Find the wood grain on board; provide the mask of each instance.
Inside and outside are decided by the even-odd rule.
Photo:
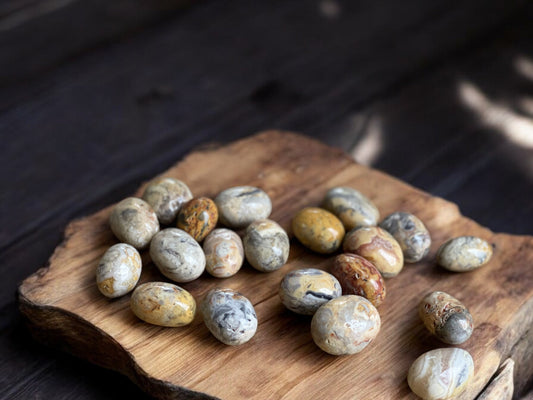
[[[359,354],[345,357],[330,356],[315,346],[309,332],[310,318],[293,314],[284,308],[277,295],[280,280],[288,270],[312,266],[328,270],[333,258],[310,253],[292,238],[290,260],[281,270],[268,274],[257,272],[247,265],[234,277],[224,280],[204,276],[193,282],[181,285],[199,300],[211,287],[220,286],[236,289],[248,297],[256,307],[259,323],[258,332],[250,342],[239,347],[225,346],[212,337],[198,315],[189,327],[168,329],[149,325],[137,319],[129,310],[129,294],[117,300],[107,300],[97,290],[94,276],[96,265],[106,249],[116,242],[107,224],[111,206],[91,216],[71,223],[66,231],[64,242],[56,249],[47,266],[25,280],[19,288],[20,308],[28,319],[35,337],[100,365],[124,373],[147,392],[158,398],[286,398],[387,398],[402,399],[415,398],[406,384],[406,373],[411,362],[423,352],[443,345],[430,336],[418,319],[416,308],[421,297],[429,291],[443,290],[462,300],[474,317],[476,328],[470,340],[460,346],[472,353],[476,368],[475,378],[461,399],[471,399],[481,392],[515,345],[533,324],[533,238],[495,233],[462,216],[454,204],[429,195],[383,173],[358,165],[342,152],[300,135],[283,132],[269,131],[220,148],[194,152],[163,174],[184,180],[196,195],[213,196],[226,187],[246,184],[262,187],[274,201],[272,217],[290,232],[290,221],[295,212],[304,206],[318,205],[329,187],[343,185],[352,186],[371,198],[384,216],[396,210],[411,211],[424,221],[434,240],[426,261],[406,266],[398,277],[387,280],[388,297],[379,309],[382,319],[382,329],[375,341]],[[489,265],[470,273],[454,274],[435,267],[433,259],[438,246],[448,238],[467,234],[480,236],[494,245],[494,256]],[[144,252],[142,281],[165,280],[150,262],[148,254]]]

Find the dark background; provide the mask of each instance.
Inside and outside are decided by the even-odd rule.
[[[298,131],[348,151],[359,161],[382,170],[427,191],[457,203],[463,213],[495,231],[533,235],[533,4],[527,1],[373,0],[258,1],[102,0],[6,0],[0,3],[0,155],[2,189],[0,195],[0,399],[84,399],[145,398],[126,378],[42,346],[30,338],[16,304],[16,284],[42,266],[62,238],[62,232],[68,221],[91,213],[132,193],[143,181],[171,166],[189,151],[212,142],[225,143],[272,127]],[[523,383],[517,396],[532,389]]]

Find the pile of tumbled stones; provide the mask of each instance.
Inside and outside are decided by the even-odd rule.
[[[249,186],[232,187],[219,193],[214,200],[204,197],[194,198],[186,184],[176,179],[166,177],[157,179],[148,184],[141,198],[128,198],[118,203],[111,212],[109,223],[114,234],[122,242],[109,248],[102,257],[96,271],[97,287],[106,297],[115,298],[134,290],[130,300],[132,312],[143,321],[161,326],[176,327],[191,324],[196,312],[196,300],[185,289],[167,282],[151,282],[136,286],[141,274],[141,258],[138,250],[149,249],[151,259],[163,275],[174,282],[183,283],[197,279],[205,270],[216,278],[229,278],[238,272],[245,258],[252,267],[263,272],[277,271],[287,262],[290,246],[288,235],[280,225],[268,218],[272,210],[271,200],[263,190]],[[380,213],[374,204],[357,190],[347,187],[334,187],[327,192],[320,208],[307,207],[299,211],[292,220],[292,232],[304,246],[317,253],[332,254],[342,247],[343,253],[335,256],[329,273],[320,269],[308,268],[291,271],[282,278],[279,290],[280,300],[290,310],[298,314],[312,315],[311,332],[314,342],[325,352],[335,355],[346,355],[360,352],[378,335],[381,323],[378,307],[386,298],[385,278],[393,278],[401,272],[404,263],[415,263],[427,256],[431,243],[430,234],[420,219],[407,212],[393,212],[378,224]],[[459,348],[443,348],[427,352],[415,360],[408,373],[408,384],[415,393],[426,400],[451,398],[462,392],[473,374],[473,361],[469,353]],[[199,308],[206,326],[217,339],[228,345],[239,345],[251,339],[257,330],[257,318],[252,303],[243,295],[229,288],[217,288],[209,291],[201,301]],[[460,344],[467,340],[473,331],[473,320],[468,310],[459,300],[444,292],[433,292],[423,298],[419,306],[419,314],[426,328],[445,344]],[[482,239],[468,235],[448,240],[437,251],[437,264],[451,271],[460,272],[473,270],[487,263],[492,255],[492,247]],[[243,239],[234,231],[244,229]],[[216,229],[217,221],[227,227]],[[177,227],[160,228],[173,224]]]

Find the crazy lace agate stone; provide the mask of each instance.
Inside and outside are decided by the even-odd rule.
[[[470,236],[463,236],[447,240],[439,249],[437,253],[437,263],[445,269],[455,272],[467,272],[478,268],[488,263],[492,257],[493,251],[492,246],[486,241],[478,237]]]
[[[150,282],[138,286],[134,291],[131,298],[130,303],[131,310],[137,317],[146,322],[156,325],[168,327],[177,327],[189,324],[193,321],[196,311],[196,303],[192,295],[184,289],[174,284],[163,282]]]
[[[460,344],[468,340],[472,333],[474,328],[473,318],[467,308],[456,298],[444,292],[436,291],[425,296],[419,304],[419,315],[427,329],[440,340],[449,344]]]
[[[292,229],[294,234],[303,245],[316,252],[324,254],[335,252],[340,246],[344,237],[345,232],[344,227],[340,220],[333,214],[325,209],[314,207],[306,207],[298,212],[294,217],[292,221]]]
[[[155,234],[160,230],[159,222],[155,213],[151,206],[146,202],[139,198],[129,197],[118,203],[112,210],[109,220],[110,227],[115,236],[122,242],[129,244],[140,250],[146,248]]]
[[[196,240],[183,230],[175,228],[167,228],[155,235],[150,246],[150,257],[163,275],[172,280],[178,282],[188,282],[197,278],[203,273],[206,264],[204,252]]]
[[[376,307],[382,304],[386,296],[386,288],[384,280],[382,276],[375,266],[369,261],[362,257],[355,254],[346,253],[340,255],[335,258],[331,271],[334,276],[338,279],[345,295],[358,295],[366,298]]]
[[[411,213],[403,212],[396,212],[387,216],[379,225],[382,228],[389,232],[396,240],[399,244],[403,252],[405,262],[410,263],[414,263],[419,261],[425,257],[428,253],[431,245],[431,238],[427,229],[421,220]]]
[[[326,352],[333,355],[345,355],[358,353],[364,349],[377,335],[380,329],[381,322],[379,314],[377,310],[370,301],[360,296],[352,295],[345,295],[332,300],[324,304],[317,310],[312,319],[311,326],[311,331],[312,337],[317,346]]]
[[[207,293],[200,306],[201,311],[205,324],[211,333],[219,340],[223,343],[229,345],[240,345],[250,340],[254,335],[257,329],[257,317],[252,303],[245,297],[241,294],[230,289],[213,289]]]
[[[270,199],[266,192],[256,187],[248,186],[239,186],[224,190],[217,195],[215,200],[219,213],[220,222],[226,226],[235,229],[241,229],[246,227],[255,220],[264,219],[268,218],[272,210],[272,204]]]
[[[145,201],[151,205],[155,212],[159,221],[161,224],[170,225],[175,220],[182,205],[193,197],[191,191],[185,183],[177,179],[166,177],[161,178],[157,178],[148,184],[142,196]]]
[[[404,266],[402,249],[398,243],[388,232],[381,228],[377,227],[363,227],[350,231],[346,236],[343,245],[344,251],[348,253],[354,253],[363,257],[370,261],[379,271],[383,277],[388,278],[398,275]]]
[[[101,293],[107,297],[112,298],[119,297],[133,290],[140,277],[142,268],[142,261],[139,252],[132,246],[124,243],[120,243],[112,246],[106,251],[100,261],[96,270],[96,278],[97,286]]]
[[[287,261],[289,255],[290,245],[288,235],[282,227],[274,221],[266,219],[253,221],[246,229],[243,240],[244,250],[246,258],[252,267],[263,272],[270,272],[280,269]]]
[[[206,271],[213,276],[219,278],[226,278],[235,275],[240,269],[243,263],[244,255],[243,245],[239,236],[234,232],[228,229],[223,228],[219,228],[212,231],[205,239],[203,243],[203,248],[206,259]]]
[[[322,207],[336,215],[341,220],[347,232],[348,231],[358,227],[367,226],[372,226],[376,225],[380,214],[377,208],[368,198],[358,191],[349,187],[336,187],[331,189],[327,192],[322,205]]]
[[[462,393],[466,388],[474,373],[474,363],[470,354],[465,350],[458,348],[443,348],[426,352],[416,359],[409,369],[407,380],[409,386],[414,393],[425,400],[443,400],[450,399]]]
[[[216,226],[218,219],[218,210],[213,200],[205,197],[198,197],[200,198],[195,198],[182,205],[177,217],[177,227],[183,230],[192,236],[196,241],[201,242]]]
[[[285,275],[280,284],[279,295],[282,302],[288,309],[296,313],[306,315],[313,315],[319,307],[329,301],[342,295],[342,289],[337,279],[332,275],[322,270],[311,268],[306,268],[289,272]]]

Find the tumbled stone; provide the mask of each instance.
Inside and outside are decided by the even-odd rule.
[[[198,243],[187,233],[181,229],[173,228],[167,228],[155,235],[150,246],[150,255],[152,260],[163,275],[172,280],[178,282],[189,282],[199,277],[204,271],[206,262],[204,253]]]
[[[437,264],[448,270],[455,272],[467,272],[478,268],[486,264],[490,261],[493,252],[492,247],[488,242],[478,237],[470,236],[463,236],[447,240],[439,249],[437,253]]]
[[[331,271],[333,275],[337,278],[341,285],[344,295],[357,295],[367,298],[376,308],[382,303],[386,296],[386,289],[384,280],[382,276],[375,266],[369,261],[359,255],[348,253],[344,253],[335,258]]]
[[[240,345],[250,340],[254,335],[257,329],[257,317],[253,305],[248,299],[238,292],[228,289],[212,289],[205,297],[200,306],[201,311],[205,324],[211,333],[221,342],[228,345]]]
[[[379,225],[382,228],[389,232],[396,240],[399,244],[403,252],[405,262],[410,263],[414,263],[419,261],[425,257],[428,253],[431,245],[431,238],[427,229],[421,220],[411,213],[403,212],[395,212],[386,217]]]
[[[263,272],[270,272],[280,269],[287,261],[289,254],[290,244],[288,236],[284,229],[274,221],[266,219],[253,221],[246,229],[243,239],[244,250],[247,261],[256,269]]]
[[[151,205],[155,212],[161,224],[170,225],[175,220],[182,205],[193,197],[191,192],[187,185],[180,180],[168,177],[157,178],[148,184],[142,196],[145,201]]]
[[[288,309],[299,314],[308,315],[313,315],[319,307],[329,301],[342,295],[342,289],[337,279],[332,275],[322,270],[311,268],[306,268],[289,272],[285,275],[280,284],[279,295],[282,302]]]
[[[303,245],[316,252],[326,254],[336,251],[341,245],[345,232],[343,225],[339,219],[330,212],[324,209],[315,207],[306,207],[298,212],[294,217],[292,221],[292,229],[295,236]]]
[[[218,210],[213,200],[205,197],[198,197],[200,198],[195,198],[182,205],[177,217],[177,227],[183,230],[192,236],[196,241],[201,242],[216,226],[218,219]]]
[[[112,298],[119,297],[133,290],[138,281],[141,274],[142,266],[142,261],[139,252],[132,246],[124,243],[120,243],[112,246],[105,252],[100,261],[96,270],[96,278],[97,286],[101,293],[107,297]]]
[[[379,212],[377,208],[368,198],[358,191],[349,187],[336,187],[331,189],[327,192],[322,205],[323,207],[334,214],[340,219],[344,226],[346,231],[359,227],[366,226],[372,226],[376,225],[379,218]]]
[[[326,303],[317,310],[312,319],[311,326],[311,331],[312,337],[317,346],[326,352],[333,355],[341,355],[354,354],[363,350],[377,335],[380,329],[381,320],[377,310],[370,301],[360,296],[352,295],[341,296]]]
[[[407,379],[409,386],[414,393],[425,400],[443,400],[450,399],[457,396],[465,390],[474,373],[474,363],[470,354],[465,350],[458,348],[443,348],[429,351],[423,354],[414,361],[409,370]]]
[[[238,272],[243,264],[244,256],[243,244],[239,236],[234,232],[228,229],[223,228],[219,228],[212,231],[205,239],[203,243],[203,248],[206,259],[206,269],[208,273],[217,278],[226,278],[232,276]]]
[[[142,320],[149,323],[161,326],[170,327],[177,327],[189,324],[193,321],[196,310],[196,303],[193,297],[189,292],[178,286],[170,283],[162,282],[150,282],[138,286],[131,295],[130,305],[131,309],[136,316]]]
[[[147,247],[153,237],[159,230],[159,223],[156,215],[151,206],[146,202],[139,198],[129,197],[118,203],[113,209],[110,215],[109,222],[111,230],[120,241],[131,245],[137,249],[143,249]]]
[[[262,190],[256,187],[248,186],[239,186],[224,190],[217,195],[215,200],[219,213],[220,222],[226,226],[231,228],[238,229],[244,228],[254,221],[261,219],[265,219],[269,217],[272,210],[272,205],[269,196]]]
[[[460,344],[469,339],[474,329],[472,316],[466,307],[456,298],[444,292],[436,291],[425,296],[419,304],[419,315],[427,329],[440,340],[449,344]]]

